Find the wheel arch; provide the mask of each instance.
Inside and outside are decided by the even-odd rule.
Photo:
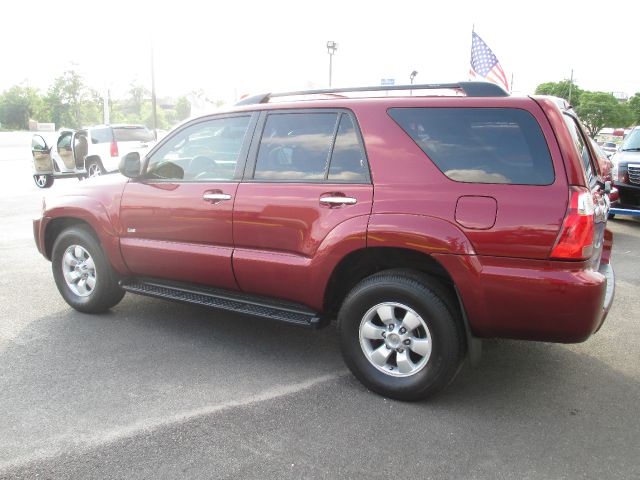
[[[335,314],[348,293],[358,282],[371,275],[385,270],[398,269],[406,269],[426,274],[437,279],[451,294],[455,296],[455,286],[452,278],[444,267],[430,255],[416,250],[398,247],[369,247],[353,251],[344,257],[333,269],[326,286],[324,296],[324,310]]]
[[[125,264],[120,251],[119,237],[111,219],[102,203],[84,196],[59,197],[55,206],[50,206],[45,213],[46,220],[42,237],[43,241],[43,252],[46,258],[50,260],[53,246],[57,237],[64,229],[74,225],[84,225],[88,227],[100,244],[113,268],[120,274],[128,274],[129,271]]]
[[[396,247],[370,247],[353,251],[347,255],[337,264],[328,280],[324,295],[324,311],[331,316],[335,315],[346,297],[353,287],[365,278],[379,272],[392,270],[403,271],[416,276],[426,276],[436,280],[436,284],[431,284],[451,311],[460,321],[465,333],[466,341],[466,348],[472,367],[478,363],[481,355],[481,340],[474,336],[468,320],[463,300],[453,278],[444,266],[433,256],[423,252],[406,248]]]

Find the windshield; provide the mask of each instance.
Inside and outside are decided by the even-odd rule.
[[[635,128],[625,139],[622,146],[622,151],[629,150],[640,150],[640,128]]]

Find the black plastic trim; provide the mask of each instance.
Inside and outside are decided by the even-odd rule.
[[[267,103],[271,98],[293,96],[298,96],[320,94],[332,94],[354,92],[398,91],[401,90],[422,90],[445,89],[455,89],[462,90],[468,97],[506,97],[510,94],[497,85],[492,83],[479,81],[474,82],[464,81],[465,82],[434,84],[384,86],[359,87],[328,89],[308,90],[277,93],[265,93],[243,99],[235,104],[237,106],[261,104]]]
[[[325,324],[321,316],[316,312],[301,304],[219,289],[173,283],[159,280],[140,278],[128,278],[120,282],[121,287],[125,290],[132,293],[197,305],[270,319],[305,327],[317,328]]]

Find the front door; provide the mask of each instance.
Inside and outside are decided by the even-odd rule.
[[[367,219],[371,211],[373,190],[362,144],[353,115],[346,111],[322,110],[299,112],[275,111],[264,114],[260,122],[261,140],[254,143],[244,179],[237,190],[233,224],[235,247],[233,262],[236,278],[243,291],[313,304],[314,267],[326,253],[322,246],[332,239],[342,238],[343,233],[336,233],[341,226],[358,229],[363,233],[349,238],[356,248],[365,248]]]
[[[150,154],[142,178],[130,181],[125,188],[121,205],[121,248],[124,259],[131,271],[137,275],[236,289],[231,263],[233,248],[232,225],[232,211],[239,180],[248,148],[248,140],[256,123],[251,114],[210,117],[186,125],[169,137]]]

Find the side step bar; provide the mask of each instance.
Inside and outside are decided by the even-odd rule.
[[[315,312],[303,305],[284,301],[276,301],[257,296],[217,289],[211,289],[188,285],[177,285],[149,279],[131,278],[120,281],[120,286],[127,292],[203,306],[228,311],[281,321],[295,325],[316,328],[324,326],[326,322]]]

